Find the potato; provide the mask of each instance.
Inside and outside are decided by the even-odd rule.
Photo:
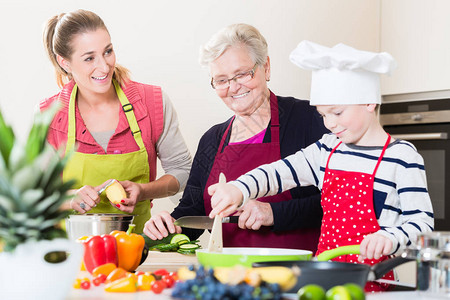
[[[111,202],[115,204],[120,204],[122,199],[126,198],[127,196],[125,191],[121,184],[117,181],[114,181],[111,185],[106,188],[105,192],[107,197],[110,201]]]

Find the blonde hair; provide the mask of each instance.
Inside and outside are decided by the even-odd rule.
[[[268,52],[268,46],[266,40],[256,28],[247,24],[240,23],[230,25],[224,28],[212,36],[212,37],[200,50],[200,57],[199,61],[202,66],[206,67],[213,61],[219,57],[228,49],[233,46],[242,45],[246,46],[254,63],[258,65],[263,65],[267,62]]]
[[[63,13],[50,18],[47,22],[44,29],[43,38],[44,46],[48,56],[55,69],[55,75],[58,86],[62,88],[66,83],[72,80],[72,75],[64,70],[57,62],[56,55],[59,55],[66,59],[70,59],[73,52],[72,44],[71,43],[74,37],[79,34],[95,31],[98,29],[104,29],[109,33],[102,19],[93,12],[80,9],[69,13]],[[113,77],[121,85],[129,81],[129,70],[117,64],[116,63]]]

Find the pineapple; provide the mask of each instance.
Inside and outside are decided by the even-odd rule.
[[[74,182],[63,183],[61,174],[68,158],[60,158],[46,141],[48,127],[59,106],[53,106],[42,114],[37,114],[25,145],[21,144],[16,140],[13,130],[6,124],[0,110],[0,243],[5,251],[13,251],[17,245],[30,241],[47,240],[60,237],[66,237],[66,232],[60,227],[60,223],[70,212],[61,210],[61,205],[68,197],[67,192]]]

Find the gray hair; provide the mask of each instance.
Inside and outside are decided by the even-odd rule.
[[[219,57],[228,49],[233,46],[240,45],[245,45],[247,48],[254,63],[258,65],[263,65],[267,62],[268,50],[267,42],[260,32],[254,27],[250,25],[241,23],[239,24],[233,24],[224,28],[212,36],[212,37],[200,50],[200,57],[199,61],[202,66],[206,67],[213,61]]]

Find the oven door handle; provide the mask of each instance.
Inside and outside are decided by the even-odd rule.
[[[396,139],[413,140],[444,140],[448,139],[448,133],[446,132],[438,132],[436,133],[423,133],[403,134],[392,134],[391,136]]]

